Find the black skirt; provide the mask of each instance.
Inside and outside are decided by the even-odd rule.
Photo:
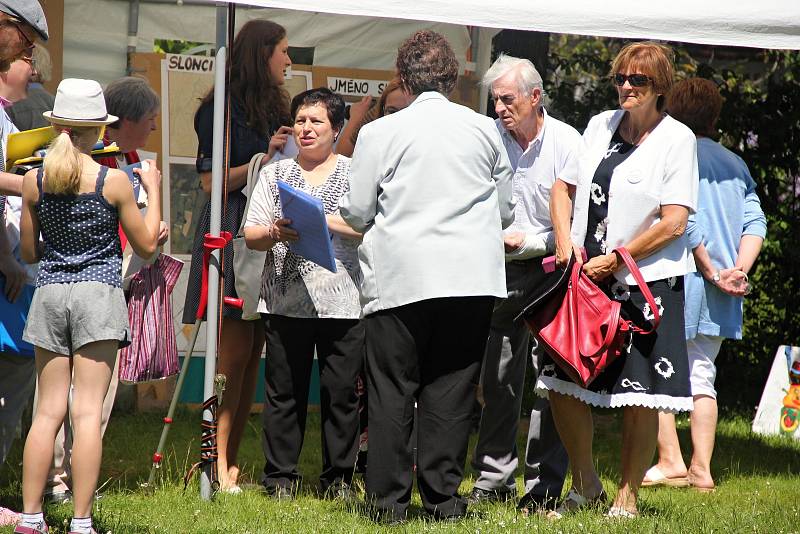
[[[661,313],[661,321],[657,330],[651,334],[634,334],[631,343],[624,353],[604,371],[586,388],[575,383],[546,355],[536,387],[539,395],[546,396],[549,390],[572,396],[594,406],[609,408],[628,406],[640,406],[670,412],[690,411],[693,407],[689,376],[689,368],[684,325],[684,285],[682,276],[649,282],[648,285]],[[611,282],[601,286],[609,297],[621,301],[621,314],[641,327],[647,327],[653,315],[648,304],[637,285],[629,286],[612,278]]]

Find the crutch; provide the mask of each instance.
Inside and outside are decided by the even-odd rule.
[[[156,473],[161,466],[163,458],[163,452],[175,412],[197,339],[201,325],[204,321],[208,294],[207,282],[208,264],[210,258],[211,250],[224,247],[231,240],[230,233],[223,231],[219,238],[209,235],[205,235],[204,247],[202,279],[200,299],[188,349],[184,358],[167,414],[163,419],[164,425],[156,451],[152,454],[152,464],[147,483],[143,484],[143,487],[151,487],[154,482]],[[213,398],[215,403],[221,403],[221,394],[224,389],[224,375],[218,375],[215,379],[219,393]],[[233,307],[241,309],[242,305],[242,299],[228,297],[224,297],[224,304]],[[216,434],[214,430],[214,454],[216,449]]]

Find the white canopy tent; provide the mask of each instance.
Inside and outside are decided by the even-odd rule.
[[[550,2],[519,1],[500,4],[489,3],[484,0],[304,0],[232,0],[233,3],[325,13],[418,20],[492,28],[525,30],[629,38],[646,38],[695,43],[766,48],[800,49],[800,3],[795,0],[762,0],[757,3],[725,0],[674,0],[667,2],[642,2],[630,4],[600,0],[565,0]]]
[[[623,13],[620,4],[599,0],[563,0],[559,2],[518,2],[514,5],[493,5],[482,0],[308,0],[302,3],[295,0],[233,0],[249,9],[238,9],[236,18],[237,27],[253,18],[268,17],[287,28],[293,46],[315,47],[315,63],[328,66],[391,70],[397,46],[404,37],[424,25],[445,35],[451,43],[460,61],[465,64],[471,41],[466,26],[480,27],[475,62],[486,61],[492,36],[501,28],[629,38],[651,38],[695,43],[770,48],[800,49],[800,3],[795,0],[765,0],[755,3],[714,0],[678,0],[653,4],[640,3],[628,13]],[[67,0],[64,23],[64,76],[96,79],[105,83],[125,74],[129,2],[118,0]],[[178,39],[215,43],[215,7],[213,2],[203,5],[142,0],[139,7],[139,32],[132,43],[139,52],[152,52],[155,39]],[[91,13],[101,14],[103,24],[97,24]]]
[[[397,48],[404,38],[422,27],[432,28],[446,36],[462,65],[466,65],[471,42],[469,31],[464,25],[320,13],[313,13],[282,9],[236,9],[236,23],[237,29],[253,18],[268,18],[286,27],[292,47],[314,47],[314,64],[332,67],[393,70]],[[104,84],[125,75],[129,4],[119,0],[68,0],[64,23],[64,76],[94,79]],[[207,5],[154,3],[142,0],[139,6],[138,32],[131,44],[140,52],[152,52],[156,39],[182,40],[215,44],[215,24],[216,8],[212,2]],[[95,26],[86,13],[103,13],[104,24]],[[493,35],[497,30],[484,30]]]

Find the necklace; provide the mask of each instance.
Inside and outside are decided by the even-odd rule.
[[[622,137],[626,141],[632,145],[637,145],[641,136],[642,132],[640,131],[634,131],[633,127],[630,123],[630,119],[629,117],[624,126],[625,126]]]
[[[660,122],[664,116],[664,114],[659,114],[658,119],[650,125],[639,130],[634,130],[630,116],[631,115],[626,116],[623,126],[620,133],[624,140],[632,145],[638,145],[643,141],[642,137],[656,127]]]
[[[322,163],[315,165],[313,169],[306,170],[300,163],[299,155],[294,158],[300,170],[302,178],[311,186],[316,187],[322,185],[333,172],[338,164],[338,157],[335,153],[331,153]]]

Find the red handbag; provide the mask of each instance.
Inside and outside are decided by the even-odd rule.
[[[575,383],[587,387],[599,374],[622,354],[633,333],[649,334],[654,332],[660,323],[660,314],[654,299],[636,264],[624,246],[614,250],[623,260],[633,276],[654,315],[652,327],[648,331],[621,317],[621,304],[610,298],[582,272],[582,265],[574,260],[570,262],[570,277],[563,298],[558,298],[561,292],[556,293],[546,301],[540,303],[532,313],[527,313],[524,318],[529,328],[552,358]]]

